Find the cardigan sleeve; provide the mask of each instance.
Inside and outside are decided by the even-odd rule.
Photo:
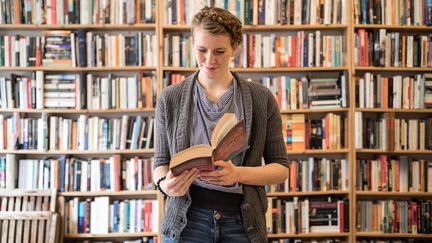
[[[153,168],[156,168],[163,165],[168,165],[171,159],[167,134],[167,130],[166,125],[167,125],[165,97],[164,93],[162,93],[157,102],[155,113],[155,156]]]
[[[282,132],[282,122],[281,117],[277,103],[273,95],[269,92],[266,92],[268,98],[267,107],[267,112],[266,135],[264,149],[264,159],[266,164],[271,163],[279,163],[283,165],[288,166],[288,161],[285,144],[284,144]]]

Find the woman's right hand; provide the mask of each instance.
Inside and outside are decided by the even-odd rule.
[[[168,196],[173,197],[177,197],[182,196],[186,194],[190,186],[193,182],[198,176],[199,172],[199,170],[195,168],[192,168],[192,169],[184,171],[180,174],[176,176],[174,176],[170,170],[168,172],[166,176],[166,179],[161,182],[160,186],[162,189]]]

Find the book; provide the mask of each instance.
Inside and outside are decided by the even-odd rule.
[[[210,144],[199,144],[184,150],[174,155],[171,159],[169,167],[172,173],[176,176],[185,170],[193,168],[197,168],[202,171],[210,171],[214,170],[214,161],[221,160],[227,161],[232,159],[235,157],[247,148],[247,137],[244,119],[238,121],[234,113],[225,113],[217,123],[212,134]]]

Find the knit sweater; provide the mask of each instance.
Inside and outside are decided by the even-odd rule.
[[[245,154],[243,166],[262,166],[262,157],[266,164],[277,163],[288,166],[287,156],[282,134],[282,125],[281,118],[277,104],[270,90],[259,84],[241,79],[237,74],[233,73],[238,82],[242,94],[249,148]],[[191,107],[193,100],[192,96],[194,84],[198,74],[198,71],[178,84],[170,86],[163,90],[158,100],[155,115],[156,128],[155,137],[155,159],[154,168],[164,165],[168,165],[173,155],[189,147],[189,137],[191,126]],[[251,242],[267,242],[265,215],[267,208],[267,199],[264,187],[260,186],[243,185],[243,191],[244,199],[241,205],[241,211],[246,232]],[[174,240],[179,239],[181,232],[187,223],[186,213],[191,203],[191,198],[188,192],[185,196],[175,197],[167,197],[165,215],[162,226],[162,234]]]

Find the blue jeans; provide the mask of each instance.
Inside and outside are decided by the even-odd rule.
[[[187,224],[181,233],[179,243],[248,243],[250,242],[245,232],[241,214],[239,213],[229,213],[194,207],[190,207],[187,214]],[[162,241],[164,243],[174,243],[174,241],[164,235]]]

